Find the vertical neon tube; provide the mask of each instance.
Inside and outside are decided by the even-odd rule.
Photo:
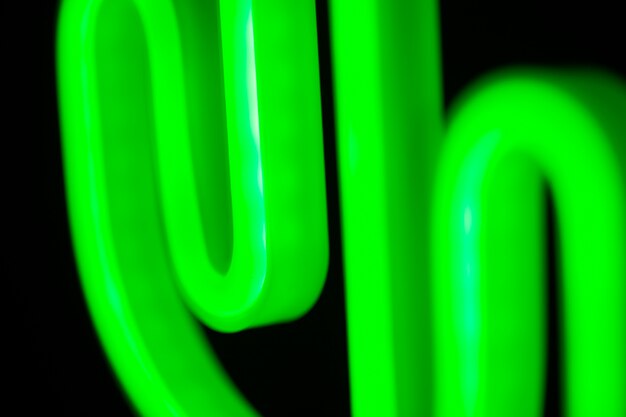
[[[542,180],[547,182],[554,196],[562,257],[563,340],[564,398],[565,416],[576,417],[596,415],[616,417],[626,415],[626,325],[626,155],[624,111],[626,104],[626,89],[621,81],[601,73],[559,73],[520,71],[497,76],[478,85],[460,102],[451,122],[435,189],[433,245],[435,272],[433,279],[436,352],[436,416],[541,416],[545,373],[545,296],[542,289],[546,270],[543,237]]]
[[[430,197],[434,166],[442,134],[437,2],[433,1],[333,0],[330,6],[337,121],[337,138],[342,222],[344,242],[348,339],[352,409],[355,416],[405,416],[430,415],[432,391],[430,302],[428,249]]]

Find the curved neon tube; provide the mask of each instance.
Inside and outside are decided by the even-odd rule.
[[[622,82],[603,73],[583,72],[518,71],[487,79],[461,100],[451,122],[435,188],[433,245],[434,253],[433,297],[435,306],[436,416],[526,416],[542,414],[545,360],[545,319],[543,285],[545,266],[543,227],[542,180],[546,181],[553,192],[561,242],[564,334],[565,410],[568,417],[580,417],[598,414],[615,417],[626,415],[626,328],[623,321],[626,313],[626,154],[623,141],[626,128],[621,112],[626,108],[626,89]]]
[[[227,331],[292,319],[304,313],[315,300],[323,284],[327,262],[326,219],[314,10],[312,2],[261,4],[250,12],[251,2],[223,2],[221,11],[217,3],[157,0],[66,0],[62,5],[58,28],[58,71],[66,181],[74,247],[89,308],[106,351],[127,393],[143,416],[256,415],[254,411],[229,380],[185,306],[190,304],[198,316],[215,328]],[[186,253],[206,257],[216,272],[199,280],[184,274],[212,272],[187,266]],[[201,286],[219,286],[226,299],[205,298]],[[263,276],[217,276],[229,268],[244,272],[256,271]],[[236,258],[240,245],[254,252],[256,258]],[[271,71],[274,62],[284,62],[283,79]],[[253,172],[238,172],[253,158]],[[248,216],[255,228],[239,218]],[[266,228],[266,235],[260,233],[259,224]]]
[[[198,199],[200,188],[192,165],[197,153],[189,140],[181,140],[181,132],[186,132],[184,99],[174,100],[184,89],[182,74],[180,83],[172,82],[171,56],[163,51],[162,42],[155,41],[155,61],[162,59],[162,63],[153,66],[164,71],[161,82],[155,80],[155,95],[163,99],[154,103],[158,120],[157,141],[165,225],[174,263],[185,299],[194,312],[210,326],[223,331],[232,331],[294,319],[307,312],[322,291],[328,260],[327,229],[320,96],[316,41],[315,11],[313,2],[261,2],[253,8],[250,1],[220,2],[221,32],[230,172],[230,196],[232,200],[232,258],[225,270],[218,269],[207,255],[206,234],[202,234],[203,218],[220,212],[224,200],[214,200],[203,206]],[[218,62],[219,54],[203,57],[208,68]],[[213,155],[206,155],[209,165]],[[203,37],[195,42],[208,41]]]

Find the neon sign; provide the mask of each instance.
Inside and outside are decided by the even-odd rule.
[[[462,98],[443,133],[435,1],[409,3],[333,1],[331,15],[346,278],[352,407],[355,416],[466,415],[537,415],[542,400],[544,303],[541,285],[544,261],[540,184],[545,179],[553,190],[562,237],[566,356],[566,415],[626,415],[626,327],[622,321],[626,314],[626,151],[622,140],[626,130],[618,112],[626,108],[626,93],[621,81],[600,73],[534,69],[505,72],[485,79]],[[215,4],[191,1],[66,0],[59,21],[58,58],[66,176],[75,249],[88,302],[102,342],[123,385],[140,412],[148,416],[255,415],[255,411],[234,388],[192,320],[187,308],[213,329],[231,331],[293,319],[305,313],[320,294],[328,258],[314,2],[230,2]]]

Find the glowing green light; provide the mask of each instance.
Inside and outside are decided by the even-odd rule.
[[[626,416],[626,180],[625,122],[626,90],[620,82],[601,73],[510,73],[478,85],[459,105],[446,136],[443,132],[436,1],[337,0],[330,3],[345,263],[352,411],[356,417],[442,416],[537,416],[541,412],[545,374],[545,250],[541,186],[544,179],[554,192],[563,258],[565,404],[568,417]],[[235,331],[297,318],[308,310],[321,292],[328,260],[327,229],[314,1],[64,0],[58,34],[58,66],[66,180],[75,251],[91,313],[107,353],[128,394],[143,416],[257,415],[227,377],[195,323],[192,313],[216,330]]]
[[[312,2],[289,6],[274,2],[251,8],[251,2],[225,1],[220,8],[225,91],[232,208],[232,259],[226,274],[216,268],[206,253],[202,223],[205,216],[220,212],[221,208],[211,209],[224,200],[213,200],[212,205],[203,207],[199,202],[193,163],[195,150],[178,133],[187,131],[182,113],[177,124],[162,128],[157,138],[165,223],[173,260],[185,298],[196,314],[213,327],[227,332],[295,318],[307,311],[320,293],[324,281],[328,256],[320,97],[316,43],[315,12]],[[175,91],[183,91],[184,83],[177,84],[165,76],[162,83],[155,82],[155,96],[158,84],[169,90],[164,96],[164,124],[175,121],[171,108]],[[217,53],[207,65],[212,65],[220,57]],[[208,131],[207,136],[213,140],[215,133]],[[162,60],[171,59],[166,53]]]
[[[337,120],[337,139],[345,265],[346,299],[352,411],[356,417],[428,416],[431,412],[432,392],[432,369],[429,273],[430,198],[434,167],[442,137],[441,92],[438,50],[437,3],[433,1],[338,0],[331,2],[331,28]]]
[[[225,374],[186,307],[214,328],[229,331],[293,319],[308,311],[323,286],[328,257],[323,156],[314,3],[284,1],[254,4],[249,1],[216,2],[152,0],[65,0],[61,8],[58,37],[58,67],[67,191],[75,250],[88,303],[106,351],[127,392],[143,416],[256,415]]]
[[[435,313],[436,391],[436,416],[538,416],[542,411],[545,370],[545,297],[542,286],[546,269],[542,196],[542,182],[545,178],[554,195],[561,245],[562,263],[565,406],[568,417],[626,415],[626,327],[623,322],[626,312],[626,154],[623,143],[626,127],[621,113],[626,107],[626,89],[622,83],[606,74],[522,72],[501,75],[482,83],[460,102],[448,131],[445,151],[435,187],[433,284]]]

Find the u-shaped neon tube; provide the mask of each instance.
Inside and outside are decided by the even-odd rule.
[[[615,417],[626,414],[626,325],[626,195],[626,151],[623,140],[626,128],[621,112],[626,108],[626,89],[623,83],[607,74],[594,72],[536,71],[508,72],[477,85],[461,102],[453,115],[435,188],[433,245],[434,253],[433,293],[435,324],[436,380],[436,416],[542,415],[545,364],[545,296],[542,291],[546,274],[542,190],[542,180],[546,180],[554,196],[560,238],[563,333],[564,404],[567,417],[580,417],[598,414]]]
[[[74,246],[88,305],[107,354],[128,395],[143,416],[257,415],[226,375],[186,307],[191,306],[199,317],[216,329],[228,331],[293,319],[307,311],[322,290],[327,264],[326,211],[314,3],[288,1],[253,4],[244,0],[215,2],[186,0],[65,0],[61,6],[57,44],[59,88],[67,194]],[[281,74],[273,70],[277,63],[284,65]]]

